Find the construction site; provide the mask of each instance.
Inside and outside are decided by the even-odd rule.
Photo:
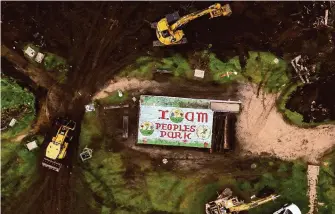
[[[329,214],[335,212],[334,194],[335,176],[335,100],[332,93],[335,89],[335,47],[334,43],[335,5],[333,1],[325,2],[123,2],[1,2],[1,213],[57,214],[72,213],[126,214],[130,213],[167,214],[187,213],[192,214]]]

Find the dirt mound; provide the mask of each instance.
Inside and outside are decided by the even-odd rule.
[[[237,137],[240,142],[242,150],[246,153],[250,152],[255,155],[260,155],[262,152],[282,159],[291,160],[301,158],[313,163],[317,163],[319,158],[328,150],[332,148],[335,144],[335,125],[324,125],[311,129],[300,128],[287,124],[283,119],[282,115],[278,112],[277,112],[275,104],[278,94],[266,94],[263,92],[259,93],[261,94],[257,99],[257,86],[253,85],[242,85],[239,90],[241,99],[243,103],[243,109],[237,120]]]

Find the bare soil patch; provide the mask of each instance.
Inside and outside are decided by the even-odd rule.
[[[240,143],[241,149],[246,153],[250,152],[254,155],[261,155],[263,152],[272,156],[287,160],[293,160],[298,158],[302,158],[312,163],[317,163],[319,158],[327,151],[335,145],[335,125],[321,125],[312,129],[299,128],[285,122],[281,114],[276,109],[276,100],[279,94],[266,94],[262,91],[259,97],[257,97],[257,86],[253,85],[241,85],[239,88],[240,97],[243,104],[243,109],[237,120],[237,137]]]

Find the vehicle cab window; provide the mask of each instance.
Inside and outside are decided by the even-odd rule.
[[[170,36],[170,34],[168,30],[165,30],[161,32],[163,38],[166,38]]]

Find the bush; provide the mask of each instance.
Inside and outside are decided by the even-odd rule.
[[[9,123],[13,117],[17,120],[16,124],[12,127],[9,127],[1,133],[1,139],[7,139],[13,137],[18,134],[25,129],[31,124],[35,117],[35,98],[33,94],[16,83],[13,79],[8,77],[2,76],[1,81],[1,116],[4,123]]]
[[[222,62],[221,60],[217,58],[215,54],[211,53],[209,55],[209,69],[211,73],[213,80],[219,83],[225,83],[233,81],[241,80],[242,79],[241,72],[241,68],[238,57],[235,57],[231,59],[227,62]]]
[[[37,158],[38,150],[32,151],[28,151],[25,146],[16,142],[2,141],[1,146],[1,170],[2,174],[1,179],[1,193],[2,203],[6,204],[11,201],[11,199],[15,198],[21,193],[27,189],[32,184],[35,179],[36,171],[37,167]]]
[[[266,52],[249,52],[249,58],[246,65],[245,70],[243,74],[246,78],[251,79],[254,83],[258,84],[262,84],[262,86],[267,92],[271,93],[275,93],[281,90],[289,81],[289,77],[286,71],[287,65],[285,61],[276,57],[276,56],[270,53]],[[275,60],[279,60],[276,65]]]

